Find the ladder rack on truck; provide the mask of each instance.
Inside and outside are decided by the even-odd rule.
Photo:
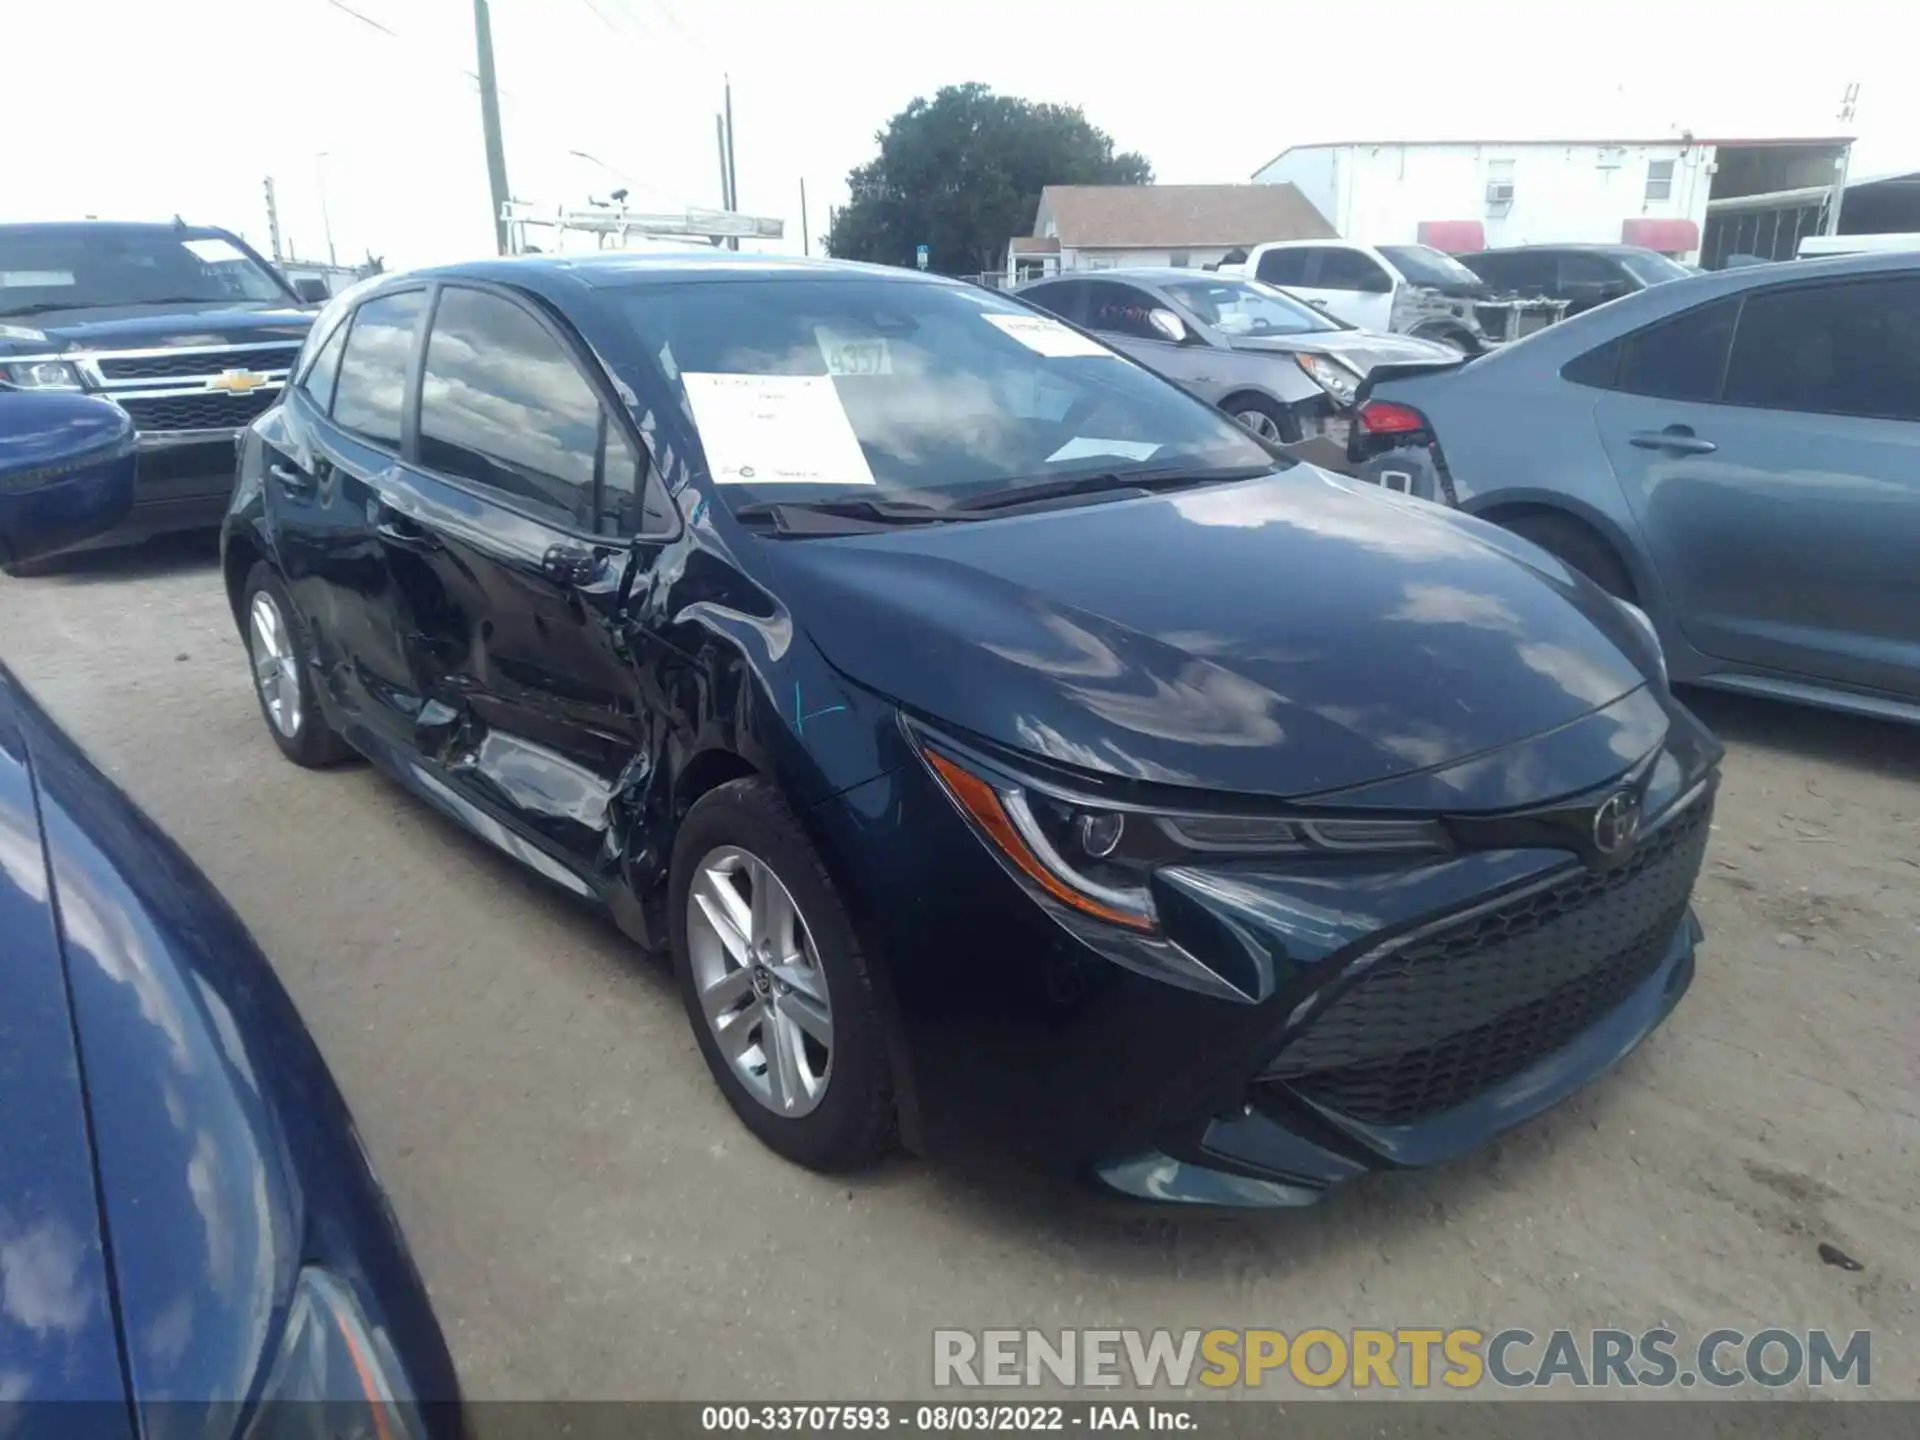
[[[568,235],[593,235],[596,249],[625,249],[630,241],[699,241],[717,247],[727,240],[784,238],[784,219],[753,216],[737,212],[690,208],[683,212],[645,213],[610,207],[576,210],[560,209],[543,213],[517,201],[503,207],[502,216],[507,223],[510,255],[566,250]],[[528,239],[530,227],[552,232],[552,244],[539,246]]]

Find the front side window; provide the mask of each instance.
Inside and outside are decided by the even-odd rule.
[[[334,391],[332,414],[338,424],[372,442],[396,450],[400,448],[409,367],[419,326],[425,313],[426,291],[417,290],[376,297],[361,305],[350,322]]]
[[[1153,325],[1149,317],[1155,308],[1160,308],[1152,296],[1136,287],[1112,282],[1091,282],[1089,288],[1086,328],[1136,339],[1166,341],[1168,337]]]
[[[1177,470],[1184,476],[1274,468],[1275,459],[1231,420],[1085,336],[983,289],[904,280],[837,278],[684,281],[633,288],[619,298],[629,323],[692,422],[717,489],[731,504],[891,497],[939,505],[1079,475]],[[857,373],[834,367],[831,358],[852,344],[874,358]]]
[[[419,454],[420,464],[501,492],[545,518],[572,529],[594,530],[600,518],[594,514],[594,481],[602,440],[603,413],[599,397],[556,338],[525,309],[496,295],[451,286],[442,292],[429,340],[422,379]]]
[[[1920,278],[1903,277],[1750,293],[1740,314],[1727,371],[1724,399],[1729,403],[1809,413],[1920,420]]]
[[[293,298],[269,269],[228,235],[188,229],[156,227],[0,227],[0,318],[61,310],[149,304],[291,304]]]
[[[1700,307],[1632,334],[1623,343],[1616,385],[1619,389],[1656,398],[1684,401],[1716,402],[1719,398],[1735,321],[1740,305],[1738,296]]]
[[[1169,282],[1164,289],[1202,321],[1230,336],[1260,336],[1320,333],[1348,328],[1321,312],[1268,285],[1250,281],[1225,279]]]
[[[1312,287],[1368,293],[1385,293],[1391,289],[1391,278],[1371,257],[1359,251],[1329,248],[1322,251],[1318,273],[1311,283]]]

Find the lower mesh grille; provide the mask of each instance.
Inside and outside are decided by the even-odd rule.
[[[280,397],[278,388],[238,396],[213,393],[119,399],[119,403],[133,419],[136,430],[149,432],[233,428],[248,424],[268,409]]]
[[[1614,1008],[1655,971],[1681,922],[1705,851],[1712,807],[1703,801],[1647,837],[1639,853],[1622,868],[1599,876],[1585,872],[1425,935],[1389,955],[1333,997],[1262,1073],[1255,1087],[1278,1084],[1363,1123],[1398,1126],[1444,1112],[1517,1075],[1564,1046]]]

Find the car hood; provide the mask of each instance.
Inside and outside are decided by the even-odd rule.
[[[1130,779],[1296,799],[1444,766],[1562,726],[1647,683],[1623,646],[1624,618],[1599,592],[1570,574],[1518,562],[1495,530],[1456,512],[1379,493],[1301,465],[1270,478],[969,524],[933,525],[847,537],[762,542],[773,581],[820,652],[847,676],[933,719],[1057,761]]]
[[[1234,337],[1230,344],[1235,351],[1321,354],[1339,359],[1364,376],[1375,366],[1385,363],[1438,360],[1458,360],[1459,351],[1439,343],[1407,336],[1360,330],[1342,330],[1287,336]]]
[[[285,305],[172,304],[87,308],[0,320],[0,357],[109,349],[138,349],[303,341],[316,313],[289,303]]]

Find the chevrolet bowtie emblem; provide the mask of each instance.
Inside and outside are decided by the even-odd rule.
[[[206,389],[233,394],[242,394],[250,392],[268,383],[266,375],[244,369],[230,369],[206,380]]]

